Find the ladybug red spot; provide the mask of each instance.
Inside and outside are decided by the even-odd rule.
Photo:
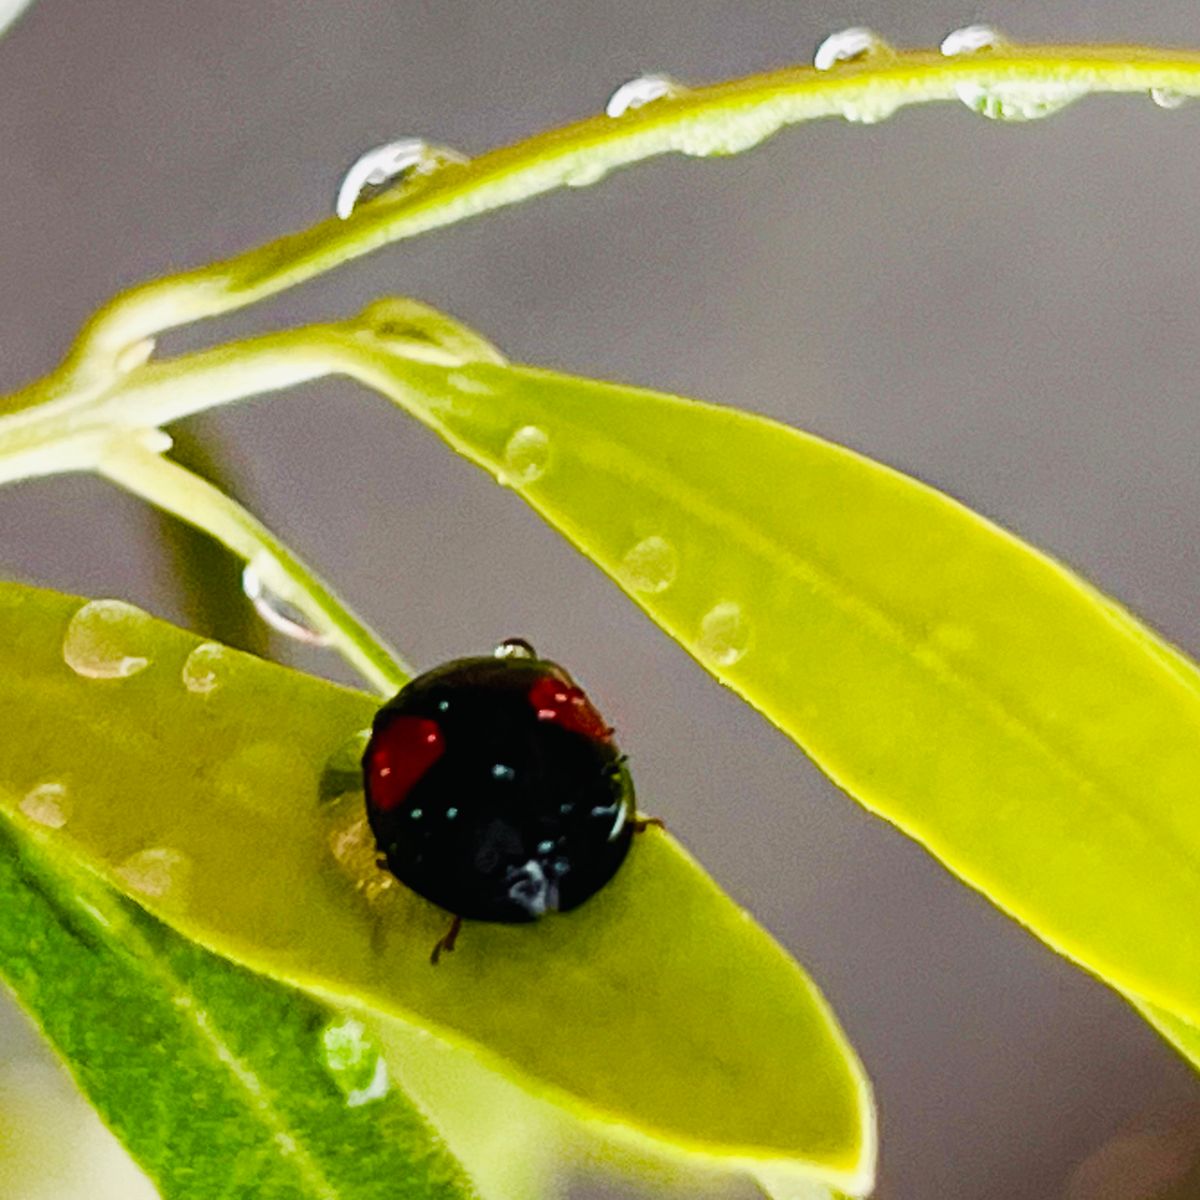
[[[401,716],[391,721],[375,739],[369,756],[370,794],[372,803],[381,811],[390,811],[403,804],[411,789],[441,757],[445,750],[444,738],[437,722],[428,718]]]
[[[609,727],[581,689],[561,679],[547,675],[539,679],[530,689],[529,700],[536,711],[539,720],[552,722],[568,730],[598,741],[609,742],[614,731]]]

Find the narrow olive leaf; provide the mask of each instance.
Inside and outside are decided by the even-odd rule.
[[[172,932],[92,875],[71,868],[54,848],[49,829],[70,818],[71,795],[48,784],[24,798],[19,818],[0,819],[0,975],[39,1024],[98,1111],[154,1182],[164,1200],[221,1200],[250,1194],[266,1200],[467,1200],[477,1193],[410,1102],[391,1084],[379,1050],[365,1037],[362,1024],[293,990],[226,962]],[[142,871],[164,873],[170,864],[146,859]]]
[[[1132,996],[1126,996],[1130,1003],[1178,1052],[1200,1070],[1200,1027],[1161,1008]]]
[[[926,845],[955,872],[1061,952],[1130,993],[1190,1019],[1200,1018],[1200,946],[1193,920],[1200,902],[1200,689],[1183,656],[1059,564],[937,491],[857,454],[757,416],[681,399],[529,369],[471,365],[454,372],[394,364],[392,392],[457,449],[513,488],[595,562],[702,664],[798,741],[840,787]]]
[[[765,1168],[859,1193],[869,1189],[874,1157],[873,1113],[866,1079],[823,999],[793,960],[720,891],[669,837],[654,829],[641,836],[617,878],[581,909],[528,926],[467,925],[456,950],[434,968],[429,953],[449,918],[377,868],[353,766],[375,704],[370,698],[196,639],[116,601],[90,602],[14,585],[0,585],[0,724],[9,733],[0,749],[0,804],[16,814],[39,789],[59,789],[71,812],[51,836],[55,852],[89,864],[175,929],[225,957],[308,990],[436,1031],[585,1117],[610,1123],[669,1152],[699,1154],[738,1172]]]

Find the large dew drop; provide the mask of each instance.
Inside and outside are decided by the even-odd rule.
[[[511,436],[505,446],[503,459],[502,482],[510,486],[530,484],[540,478],[545,471],[549,458],[549,438],[545,431],[534,425],[525,425],[516,430]]]
[[[1169,110],[1177,110],[1196,98],[1186,94],[1166,88],[1152,88],[1149,95],[1156,106]]]
[[[185,662],[181,673],[182,681],[189,692],[206,696],[212,694],[220,686],[222,672],[227,662],[228,652],[223,646],[213,642],[206,642],[194,647]]]
[[[985,84],[975,81],[964,81],[956,85],[955,90],[960,100],[971,110],[988,119],[1013,122],[1031,121],[1055,114],[1086,94],[1086,88],[1060,82],[1011,80],[1006,82]]]
[[[116,868],[116,873],[132,891],[153,899],[173,898],[179,900],[186,889],[191,868],[191,861],[181,852],[166,847],[151,847],[133,854]]]
[[[321,1046],[326,1067],[349,1107],[358,1107],[385,1097],[391,1088],[386,1064],[376,1046],[369,1038],[363,1025],[353,1018],[345,1017],[333,1021],[324,1028],[321,1035]]]
[[[840,64],[860,61],[874,56],[895,54],[890,45],[871,29],[864,27],[851,27],[830,35],[818,47],[814,55],[813,66],[820,71],[829,71]]]
[[[981,24],[975,24],[954,30],[943,39],[939,50],[944,56],[951,57],[1001,49],[1009,44],[1007,39],[992,26]]]
[[[631,111],[642,108],[651,103],[682,94],[687,89],[667,74],[656,74],[643,75],[622,85],[616,89],[606,104],[605,113],[611,118],[619,118]]]
[[[415,179],[432,174],[446,166],[465,164],[469,159],[450,148],[431,144],[421,139],[407,138],[381,145],[366,152],[348,170],[339,187],[335,208],[338,217],[346,219],[362,204]]]
[[[259,555],[245,566],[242,579],[243,590],[264,622],[279,632],[297,641],[319,646],[329,644],[329,635],[315,626],[295,605],[276,593],[265,581],[264,576],[271,572],[274,564],[269,555]]]
[[[87,602],[72,617],[65,632],[62,649],[64,661],[76,674],[93,679],[115,679],[129,677],[145,669],[151,661],[146,645],[150,632],[150,618],[146,613],[120,600],[107,599]]]
[[[620,573],[627,584],[636,591],[648,594],[656,594],[667,590],[675,580],[679,564],[678,555],[673,545],[661,536],[653,535],[638,542],[623,556]]]
[[[702,656],[717,665],[727,667],[736,663],[744,656],[750,640],[750,628],[741,607],[737,602],[725,601],[717,604],[703,616],[699,633],[699,649]]]
[[[30,790],[19,803],[19,809],[24,816],[42,826],[52,829],[59,829],[65,826],[70,814],[70,803],[66,787],[61,783],[53,782],[39,785]]]

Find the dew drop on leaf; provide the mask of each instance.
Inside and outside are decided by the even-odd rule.
[[[1049,81],[1032,82],[1024,80],[1011,80],[1006,82],[984,84],[977,81],[963,81],[955,86],[957,96],[968,108],[980,115],[992,120],[1019,122],[1034,120],[1055,114],[1086,94],[1086,89],[1074,84]]]
[[[622,577],[634,590],[648,594],[656,594],[667,590],[675,580],[678,570],[678,555],[673,545],[661,536],[654,535],[645,538],[633,546],[622,558]]]
[[[357,1107],[385,1097],[391,1088],[386,1064],[377,1048],[367,1035],[364,1026],[353,1018],[343,1017],[329,1023],[321,1033],[321,1046],[326,1067],[349,1107]]]
[[[184,664],[181,675],[183,683],[189,692],[206,696],[211,694],[220,686],[222,670],[229,655],[224,647],[214,642],[205,642],[195,647],[188,656]]]
[[[700,623],[699,648],[702,656],[719,666],[731,666],[742,658],[749,644],[750,632],[748,623],[740,604],[730,601],[724,601],[717,604],[704,615]]]
[[[537,651],[528,641],[522,638],[515,637],[506,639],[497,646],[493,653],[497,659],[515,659],[532,660],[538,657]]]
[[[840,64],[863,60],[876,55],[890,55],[894,53],[890,45],[871,29],[864,27],[851,27],[830,35],[819,45],[814,55],[813,64],[818,71],[829,71]]]
[[[65,785],[57,782],[49,782],[34,787],[20,801],[19,808],[24,816],[42,826],[52,829],[62,829],[66,824],[70,815],[70,802]]]
[[[418,178],[431,175],[446,166],[465,164],[469,159],[452,149],[415,138],[405,138],[376,147],[361,155],[345,174],[339,188],[335,206],[337,216],[346,220],[362,204]]]
[[[170,897],[179,899],[186,888],[191,866],[190,860],[182,852],[164,847],[152,847],[136,852],[116,868],[116,873],[130,889],[145,896],[157,899]]]
[[[319,646],[329,644],[329,636],[324,631],[317,629],[299,609],[267,585],[264,576],[272,571],[275,562],[266,554],[257,556],[244,567],[242,579],[243,590],[264,622],[277,631],[297,641]]]
[[[1165,88],[1151,88],[1150,96],[1155,105],[1163,109],[1172,110],[1178,109],[1187,104],[1195,98],[1174,90]]]
[[[525,425],[516,430],[505,445],[503,461],[502,482],[510,486],[532,483],[541,477],[545,470],[549,457],[549,438],[544,430],[534,425]]]
[[[62,649],[64,661],[76,674],[93,679],[115,679],[129,677],[145,669],[151,660],[148,654],[138,653],[149,631],[150,618],[144,612],[120,600],[106,599],[87,602],[72,617],[65,632]]]
[[[605,113],[611,118],[619,118],[627,113],[657,101],[682,94],[687,89],[669,75],[656,73],[644,75],[625,83],[616,89],[606,104]]]
[[[1008,39],[992,26],[981,24],[974,24],[951,31],[942,41],[940,51],[944,56],[951,57],[1002,48],[1009,44]]]

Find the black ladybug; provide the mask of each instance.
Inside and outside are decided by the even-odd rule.
[[[539,657],[527,643],[515,639],[503,644],[493,656],[455,660],[415,678],[378,712],[363,760],[368,819],[384,864],[405,885],[455,915],[451,930],[435,947],[432,959],[452,947],[463,918],[502,922],[526,922],[580,905],[611,879],[627,855],[637,822],[632,781],[609,727],[563,668]]]

